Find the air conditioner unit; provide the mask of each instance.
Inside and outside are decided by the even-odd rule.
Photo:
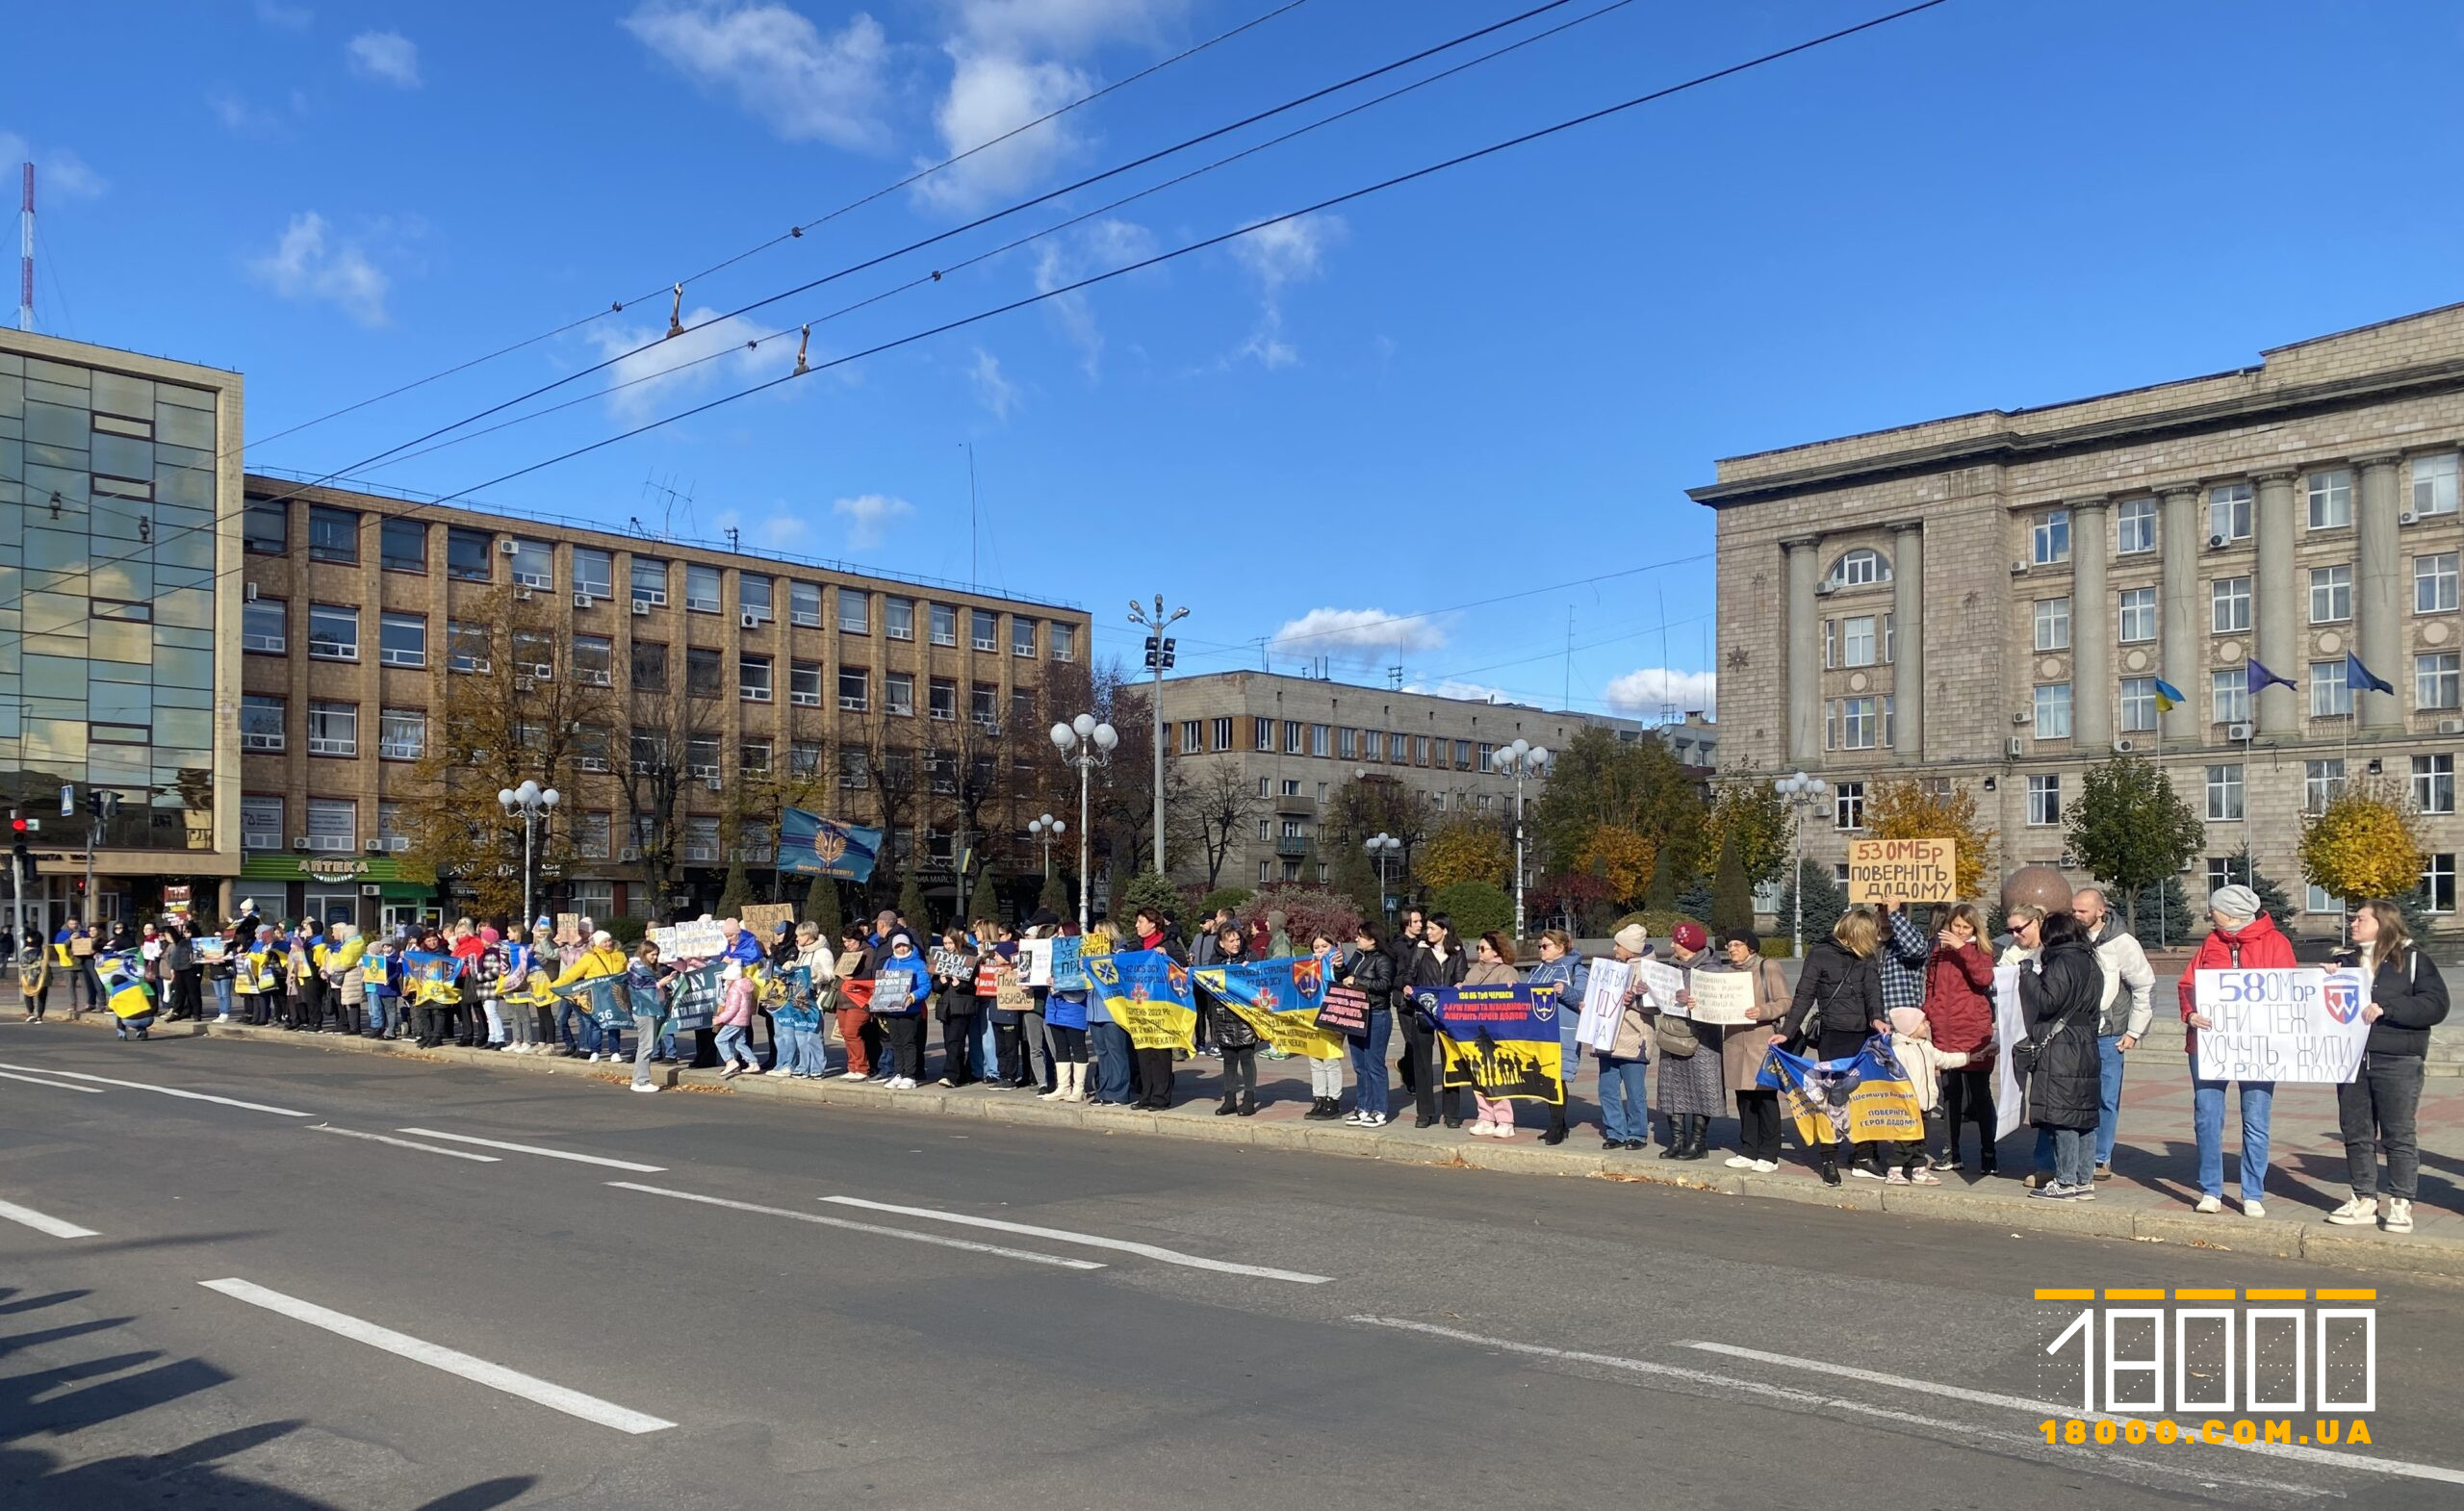
[[[2400,525],[2410,525],[2416,524],[2420,517],[2416,511],[2406,510],[2400,513],[2399,520]]]
[[[2135,744],[2131,739],[2123,738],[2113,742],[2112,749],[2115,754],[2130,754],[2136,749]]]
[[[258,586],[253,582],[244,583],[244,595],[246,602],[256,602],[258,598]]]
[[[2227,725],[2227,740],[2238,742],[2247,742],[2253,737],[2254,726],[2249,723],[2232,723]]]
[[[2024,753],[2024,747],[2022,739],[2017,736],[2010,736],[2006,742],[2006,755],[2010,757],[2018,757]]]
[[[365,842],[364,849],[372,853],[381,853],[387,848],[384,840],[380,838],[371,838]]]
[[[2453,735],[2464,734],[2464,719],[2446,719],[2438,721],[2436,728],[2438,733],[2445,735]]]
[[[526,692],[535,689],[535,680],[529,676],[518,676],[515,680],[517,690]]]
[[[638,847],[623,847],[618,855],[621,862],[638,862],[641,854]]]
[[[295,850],[306,850],[311,848],[312,841],[310,836],[304,835],[297,835],[293,838],[292,847]]]
[[[1827,579],[1817,584],[1815,592],[1818,597],[1827,597],[1836,592],[1837,583]]]
[[[2066,852],[2059,856],[2055,863],[2057,868],[2066,870],[2075,868],[2076,864],[2075,858],[2070,854]]]
[[[2014,576],[2019,576],[2027,575],[2030,569],[2030,563],[2025,560],[2014,560],[2010,567],[2010,575]]]
[[[723,784],[721,779],[713,777],[706,780],[705,784],[708,790],[714,793],[721,792]]]
[[[2209,550],[2221,550],[2228,544],[2227,538],[2221,535],[2211,535],[2208,539],[2207,544]]]
[[[532,590],[527,586],[521,586],[516,588],[514,596],[516,602],[529,602],[532,598]]]
[[[573,603],[576,608],[588,609],[595,606],[595,600],[593,596],[587,593],[575,593],[573,597]]]
[[[509,556],[516,554],[519,549],[518,543],[509,537],[498,541],[498,552],[502,555]]]
[[[2029,711],[2024,710],[2013,714],[2011,721],[2014,727],[2025,727],[2033,721],[2033,714]]]
[[[648,616],[652,611],[652,605],[643,600],[636,599],[632,601],[631,611],[635,616]]]

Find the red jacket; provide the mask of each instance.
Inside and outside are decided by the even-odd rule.
[[[2214,930],[2207,935],[2178,982],[2180,1016],[2187,1023],[2195,1010],[2194,974],[2201,970],[2220,970],[2241,968],[2292,968],[2297,964],[2291,941],[2277,929],[2270,915],[2263,911],[2235,935]],[[2186,1041],[2191,1054],[2195,1054],[2195,1029],[2186,1030]]]
[[[1928,962],[1923,1013],[1932,1026],[1935,1047],[1945,1052],[1973,1054],[1991,1045],[1994,1039],[1994,963],[1989,952],[1972,942],[1955,951],[1937,946]]]

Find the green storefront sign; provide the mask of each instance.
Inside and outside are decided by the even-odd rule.
[[[379,885],[381,897],[390,900],[423,900],[432,897],[436,888],[431,868],[408,864],[391,857],[261,855],[244,856],[241,873],[242,880],[279,883],[303,882],[329,884],[355,884]]]

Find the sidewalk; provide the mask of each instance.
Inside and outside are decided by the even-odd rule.
[[[1407,1098],[1401,1121],[1377,1131],[1302,1118],[1310,1104],[1305,1062],[1260,1060],[1257,1115],[1219,1118],[1219,1061],[1199,1056],[1179,1064],[1172,1110],[1164,1114],[1039,1100],[1032,1092],[973,1088],[892,1092],[875,1084],[737,1077],[660,1066],[662,1085],[695,1091],[785,1097],[812,1103],[1275,1147],[1493,1170],[1638,1181],[1840,1208],[1893,1211],[2004,1227],[2180,1243],[2390,1271],[2464,1276],[2464,1081],[2427,1080],[2420,1110],[2422,1170],[2413,1235],[2328,1226],[2319,1219],[2348,1194],[2332,1087],[2283,1086],[2274,1098],[2267,1219],[2240,1216],[2237,1179],[2238,1114],[2227,1100],[2225,1214],[2198,1216],[2189,1076],[2182,1057],[2150,1047],[2132,1056],[2112,1181],[2098,1185],[2093,1203],[2031,1199],[2015,1179],[2029,1172],[2035,1135],[2024,1127],[1999,1146],[2000,1178],[1944,1172],[1941,1187],[1899,1187],[1857,1178],[1828,1189],[1788,1141],[1790,1162],[1769,1175],[1727,1169],[1721,1163],[1735,1145],[1734,1118],[1714,1122],[1711,1158],[1683,1163],[1658,1159],[1659,1150],[1603,1152],[1591,1072],[1578,1078],[1569,1109],[1574,1134],[1554,1149],[1537,1142],[1545,1113],[1518,1105],[1522,1131],[1511,1140],[1471,1138],[1465,1130],[1413,1129]],[[403,1042],[222,1025],[164,1024],[155,1038],[207,1036],[267,1040],[305,1051],[383,1054],[520,1073],[561,1075],[622,1086],[631,1071],[562,1058],[513,1056],[476,1049],[418,1050]],[[79,1025],[56,1009],[48,1020],[63,1032],[108,1027],[108,1014],[90,1012]]]

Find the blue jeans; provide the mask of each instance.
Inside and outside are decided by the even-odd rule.
[[[788,1039],[789,1046],[795,1057],[796,1067],[808,1077],[817,1078],[827,1073],[827,1060],[822,1027],[817,1026],[791,1030]]]
[[[596,1023],[586,1009],[573,999],[559,998],[556,1015],[558,1033],[569,1049],[595,1054],[600,1048],[600,1036]]]
[[[2269,1141],[2274,1082],[2241,1082],[2240,1087],[2241,1137],[2240,1183],[2244,1200],[2262,1200],[2269,1161]],[[2198,1177],[2202,1195],[2221,1198],[2223,1189],[2221,1138],[2227,1082],[2204,1080],[2196,1076],[2196,1056],[2191,1056],[2194,1093],[2194,1117],[2198,1158]]]
[[[1386,1114],[1390,1098],[1388,1050],[1393,1029],[1393,1012],[1367,1013],[1365,1036],[1348,1039],[1355,1082],[1354,1112]]]
[[[1599,1067],[1599,1098],[1601,1103],[1604,1138],[1620,1141],[1649,1140],[1646,1078],[1647,1061],[1640,1058],[1629,1061],[1601,1056],[1596,1060]]]
[[[2126,1056],[2118,1048],[2121,1035],[2097,1036],[2100,1066],[2100,1113],[2098,1126],[2094,1131],[2093,1165],[2099,1168],[2109,1166],[2116,1142]],[[2039,1172],[2057,1172],[2057,1147],[2054,1129],[2038,1129],[2033,1165]]]
[[[383,1037],[393,1031],[396,1019],[391,1008],[393,997],[387,993],[369,993],[365,998],[369,1037]]]
[[[212,980],[218,1014],[223,1017],[231,1016],[233,1002],[233,979],[227,975],[217,975]]]
[[[747,1041],[747,1025],[732,1025],[718,1027],[716,1037],[716,1050],[722,1067],[740,1060],[752,1068],[759,1068],[757,1058],[752,1052]]]
[[[1094,1022],[1090,1024],[1090,1042],[1094,1069],[1093,1101],[1109,1105],[1126,1105],[1130,1099],[1133,1045],[1127,1031],[1111,1022]]]
[[[981,1008],[973,1016],[969,1048],[972,1073],[978,1081],[990,1082],[996,1077],[998,1066],[998,1056],[991,1012]]]

